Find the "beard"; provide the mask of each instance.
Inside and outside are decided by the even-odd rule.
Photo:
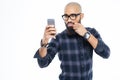
[[[69,27],[69,24],[75,25],[74,24],[73,22],[68,22],[67,24],[65,23],[67,30],[68,34],[71,35],[75,35],[76,33],[74,29],[72,28],[74,27],[70,25]],[[81,23],[81,21],[80,19],[78,23]]]
[[[74,29],[73,30],[73,26],[68,26],[68,24],[73,24],[73,25],[75,24],[71,22],[67,22],[69,23],[65,24],[67,29],[68,34],[70,35],[74,35],[76,33]]]

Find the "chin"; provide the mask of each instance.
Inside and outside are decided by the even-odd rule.
[[[69,35],[72,35],[76,34],[73,28],[74,27],[69,27],[71,26],[67,27],[67,30]]]

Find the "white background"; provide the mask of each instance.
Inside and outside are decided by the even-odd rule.
[[[63,13],[64,7],[68,2],[73,1],[71,0],[63,0],[65,1],[59,0],[0,0],[0,80],[58,80],[58,77],[61,71],[59,66],[60,64],[57,55],[48,67],[40,69],[37,63],[37,61],[33,57],[36,51],[39,47],[40,40],[43,36],[43,32],[46,25],[46,19],[49,18],[55,18],[56,22],[56,28],[58,33],[62,31],[65,28],[64,23],[61,17]],[[93,80],[120,80],[120,49],[120,29],[120,0],[73,0],[78,2],[82,5],[83,11],[85,15],[84,20],[83,18],[82,23],[84,26],[88,26],[96,28],[97,30],[101,35],[106,44],[110,47],[111,51],[111,55],[108,59],[104,59],[100,57],[94,53],[93,60]]]

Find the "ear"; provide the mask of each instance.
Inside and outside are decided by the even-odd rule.
[[[82,20],[84,16],[84,13],[81,13],[80,16]]]

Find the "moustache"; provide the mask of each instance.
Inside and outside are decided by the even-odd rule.
[[[71,27],[75,24],[73,22],[69,22],[66,24],[67,27]],[[72,25],[69,25],[70,24]]]
[[[73,28],[74,23],[72,22],[68,22],[66,25],[66,27],[68,31],[69,35],[74,35],[75,33],[75,32]]]

